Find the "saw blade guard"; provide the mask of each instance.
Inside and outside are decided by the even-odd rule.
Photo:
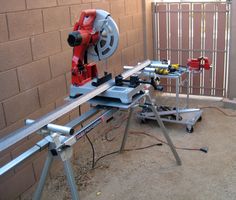
[[[119,40],[119,31],[117,26],[115,22],[111,17],[109,13],[103,10],[98,9],[97,11],[96,9],[96,18],[94,24],[94,30],[95,32],[99,32],[99,39],[95,47],[91,45],[88,49],[88,59],[93,61],[97,61],[106,59],[113,55],[116,50],[118,46]]]

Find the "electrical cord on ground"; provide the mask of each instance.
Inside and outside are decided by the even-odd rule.
[[[153,138],[161,143],[158,143],[142,147],[129,149],[125,149],[122,151],[131,151],[147,149],[152,147],[164,145],[162,144],[170,145],[165,141],[160,139],[155,136],[144,132],[136,131],[129,131],[129,134],[140,135],[145,135],[152,138]],[[100,160],[106,157],[120,152],[119,150],[112,152],[109,153],[101,156],[95,160],[95,149],[93,144],[91,140],[86,133],[86,137],[87,139],[90,144],[92,151],[92,169],[95,169],[95,167],[99,160]],[[106,141],[110,142],[114,140],[115,139],[114,137],[111,139],[108,138],[108,134],[111,130],[118,129],[123,123],[127,117],[126,117],[122,119],[119,124],[116,125],[109,128],[110,129],[105,130],[105,137]],[[200,151],[206,153],[208,152],[208,147],[194,148],[190,148],[173,146],[177,149],[182,150]],[[219,109],[222,113],[228,116],[228,114],[223,111]],[[213,108],[217,109],[217,107],[202,107],[205,108]],[[81,109],[79,105],[79,113],[81,116]],[[81,126],[83,127],[82,123]]]
[[[155,143],[157,144],[152,144],[147,146],[135,148],[127,149],[122,150],[124,151],[133,151],[142,150],[157,146],[162,146],[162,143]],[[95,165],[94,168],[100,159],[101,161],[101,159],[106,157],[120,152],[120,150],[118,150],[113,152],[100,156],[102,157],[97,158],[95,162]]]
[[[129,134],[135,134],[133,135],[139,134],[148,136],[153,138],[158,141],[167,145],[170,145],[165,141],[160,139],[155,136],[144,132],[138,131],[130,131]],[[191,148],[181,147],[174,146],[176,149],[183,150],[199,151],[201,151],[205,153],[209,152],[208,151],[208,147],[195,148]]]
[[[168,145],[169,145],[168,143],[163,140],[160,139],[155,136],[152,135],[144,132],[136,131],[129,131],[130,134],[140,134],[148,136],[153,138],[160,142],[165,144]],[[208,147],[194,148],[178,147],[175,146],[176,149],[183,150],[199,151],[201,151],[205,153],[209,152],[208,151]],[[110,130],[109,128],[105,134],[106,136],[108,132],[109,133],[111,130],[119,128],[125,120],[126,119],[128,118],[123,118],[125,119],[122,119],[120,123],[113,127],[110,128]],[[111,140],[106,140],[108,141],[109,141]],[[104,138],[106,139],[106,137]]]

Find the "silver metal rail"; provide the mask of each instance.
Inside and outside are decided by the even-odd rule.
[[[115,84],[114,80],[105,83],[98,87],[94,90],[85,94],[78,98],[60,107],[54,111],[51,112],[37,120],[32,124],[18,130],[5,137],[0,140],[0,152],[4,150],[33,133],[55,120],[71,111],[72,110],[86,102],[96,96],[102,93],[111,87]],[[125,72],[121,74],[123,77],[125,79],[144,68],[151,64],[151,60],[147,60],[137,65],[132,69]]]
[[[49,135],[47,136],[38,142],[32,147],[26,151],[0,168],[0,176],[12,169],[18,165],[22,162],[26,160],[30,157],[34,155],[34,154],[43,150],[49,146],[50,142],[52,142],[52,139]],[[65,125],[65,127],[69,128],[69,127],[73,128],[79,125],[86,120],[93,116],[99,112],[99,108],[98,106],[90,110],[78,117],[73,120]],[[68,139],[65,140],[65,142],[77,136],[78,137],[77,140],[79,140],[79,134],[83,133],[87,134],[91,129],[87,128],[92,124],[97,121],[96,120],[91,122],[82,129],[76,132],[75,132],[74,136],[71,136],[67,135]],[[103,118],[106,119],[103,115],[108,116],[104,114],[107,114],[108,112],[110,117],[110,113],[114,113],[113,112],[107,111],[106,112],[102,114],[97,118],[99,119]],[[54,124],[52,125],[56,127],[59,125],[54,125]],[[31,124],[32,122],[34,120],[31,120]],[[30,123],[30,121],[27,122]],[[86,129],[86,133],[85,131]]]

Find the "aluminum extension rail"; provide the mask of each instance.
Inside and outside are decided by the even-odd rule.
[[[85,94],[74,100],[62,106],[55,110],[40,118],[30,125],[28,125],[14,132],[7,136],[2,138],[0,141],[0,152],[4,150],[33,133],[52,122],[62,116],[66,114],[77,107],[105,91],[116,84],[114,80],[111,80],[107,82],[98,87],[94,90]],[[150,59],[145,61],[137,65],[132,69],[125,72],[121,74],[123,77],[125,79],[146,67],[150,65],[151,63]]]

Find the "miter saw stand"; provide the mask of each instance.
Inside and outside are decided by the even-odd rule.
[[[120,86],[115,86],[110,89],[115,91],[115,96],[119,94],[124,96],[121,98],[111,98],[111,94],[105,92],[101,95],[88,101],[91,105],[92,109],[82,115],[78,118],[72,121],[67,124],[62,128],[58,129],[56,133],[49,130],[50,135],[45,138],[46,142],[50,142],[48,155],[44,165],[40,179],[35,193],[33,199],[36,200],[40,199],[42,194],[43,188],[45,184],[47,176],[51,166],[53,159],[59,157],[63,163],[65,172],[73,200],[78,200],[79,196],[76,185],[70,160],[72,156],[73,152],[72,146],[82,137],[101,123],[110,121],[115,112],[122,110],[129,110],[128,117],[122,141],[119,152],[122,153],[125,148],[125,146],[128,134],[131,118],[133,111],[139,104],[145,100],[152,102],[149,92],[144,83],[134,88],[128,88],[127,84]],[[151,103],[150,106],[155,116],[156,121],[160,127],[165,138],[175,158],[178,165],[181,165],[181,161],[179,156],[165,127],[161,119],[159,114],[155,108],[154,104]],[[99,110],[103,112],[94,120],[90,122],[80,130],[73,134],[73,132],[68,130],[72,129],[88,119],[98,113]],[[124,103],[121,100],[129,99],[130,97],[132,102]],[[128,92],[124,95],[123,91],[126,91],[126,88]],[[33,121],[29,121],[26,123],[33,123]],[[136,94],[133,94],[135,90]],[[40,146],[40,143],[36,145]]]
[[[150,84],[155,87],[158,88],[155,84],[155,80],[151,78],[150,82],[141,81],[137,76],[131,76],[137,71],[149,65],[151,61],[148,61],[136,66],[134,71],[124,73],[112,80],[111,74],[105,73],[103,77],[99,78],[95,63],[87,63],[88,60],[96,61],[103,60],[111,56],[115,51],[118,46],[119,37],[119,33],[117,25],[107,12],[102,10],[97,10],[91,9],[82,12],[79,20],[75,25],[73,31],[69,34],[68,41],[69,45],[73,47],[72,66],[71,70],[72,78],[72,84],[70,94],[71,104],[74,106],[73,102],[78,104],[86,99],[91,104],[93,108],[79,117],[73,120],[64,126],[60,126],[53,124],[49,124],[45,127],[39,130],[39,134],[44,134],[45,138],[36,144],[36,145],[2,168],[0,168],[0,174],[4,173],[35,153],[49,146],[48,155],[44,165],[40,180],[33,198],[35,200],[40,200],[48,173],[54,159],[59,158],[63,163],[65,172],[73,200],[78,200],[79,197],[70,161],[73,151],[72,146],[82,137],[88,133],[98,125],[103,122],[107,122],[111,120],[114,113],[120,110],[129,110],[129,114],[120,150],[121,153],[124,149],[127,138],[130,122],[133,110],[138,105],[141,100],[146,99],[151,102],[151,98],[145,84]],[[153,111],[156,120],[159,125],[174,156],[178,165],[181,165],[181,161],[161,119],[152,102],[150,107]],[[89,122],[74,134],[74,128],[78,126],[85,121],[96,114],[100,115]],[[28,120],[26,124],[35,123],[31,120]],[[96,95],[90,96],[95,91]],[[63,107],[59,113],[65,110]],[[129,76],[131,80],[126,80]]]

